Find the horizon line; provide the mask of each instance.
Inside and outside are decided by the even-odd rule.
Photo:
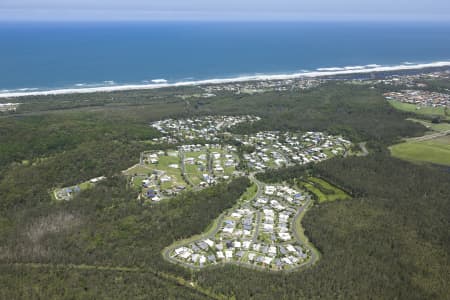
[[[38,10],[28,11],[20,9],[0,9],[0,22],[114,22],[172,22],[176,21],[207,22],[306,22],[322,22],[326,21],[331,22],[352,22],[356,21],[377,22],[450,22],[450,14],[398,14],[352,13],[322,13],[312,12],[308,13],[286,12],[271,13],[265,12],[246,13],[240,12],[173,11],[130,11],[118,12],[114,10]]]

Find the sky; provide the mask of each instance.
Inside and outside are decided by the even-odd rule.
[[[450,0],[124,0],[0,0],[0,20],[13,21],[101,21],[128,20],[132,21],[155,20],[237,20],[241,21],[252,20],[260,21],[267,20],[403,20],[412,21],[416,20],[437,21],[450,21]]]

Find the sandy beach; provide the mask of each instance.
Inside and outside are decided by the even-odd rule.
[[[91,93],[139,90],[145,90],[172,87],[193,86],[200,85],[219,84],[255,81],[283,80],[305,78],[311,78],[340,75],[363,74],[378,72],[389,72],[415,70],[444,67],[450,67],[450,61],[441,61],[432,63],[416,64],[406,63],[401,65],[391,66],[382,66],[374,64],[363,66],[332,67],[328,68],[320,68],[315,71],[287,74],[265,75],[244,76],[231,78],[219,79],[212,79],[193,81],[186,81],[173,83],[169,83],[163,79],[153,80],[151,84],[137,84],[109,86],[78,88],[57,89],[51,90],[40,91],[32,90],[34,91],[0,92],[0,98],[13,98],[29,96],[36,96]]]

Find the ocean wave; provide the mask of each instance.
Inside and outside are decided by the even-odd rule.
[[[339,71],[344,70],[343,68],[339,67],[331,67],[329,68],[319,68],[316,70],[322,72],[333,71]]]
[[[26,91],[35,91],[40,89],[37,88],[19,88],[21,89],[17,89],[17,91],[25,92]]]
[[[331,72],[346,71],[359,70],[372,69],[382,67],[381,65],[375,64],[367,64],[369,65],[361,66],[352,66],[338,67],[334,67],[318,68],[317,71],[324,72]]]
[[[165,79],[154,79],[150,81],[153,83],[156,84],[165,84],[169,82]]]
[[[368,68],[374,68],[383,67],[381,65],[375,64],[370,64],[365,66]]]
[[[154,89],[168,87],[203,85],[213,84],[234,83],[252,81],[275,80],[282,80],[304,78],[314,78],[318,77],[342,75],[363,74],[378,72],[391,72],[398,71],[417,70],[429,68],[450,67],[450,61],[442,61],[438,62],[418,64],[405,64],[390,66],[382,66],[373,64],[364,66],[357,66],[326,68],[321,68],[314,71],[289,74],[265,75],[252,75],[221,79],[210,79],[193,81],[183,81],[174,83],[162,82],[162,79],[155,79],[161,82],[155,83],[153,79],[151,84],[135,84],[107,86],[91,87],[75,88],[59,89],[43,91],[13,92],[0,92],[0,98],[9,98],[29,96],[58,95],[64,94],[83,93],[108,92],[134,90]]]
[[[105,80],[105,81],[94,83],[77,83],[72,86],[79,88],[77,87],[99,87],[107,85],[116,85],[116,82],[111,80]]]

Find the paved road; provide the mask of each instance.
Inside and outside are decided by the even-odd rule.
[[[448,131],[445,131],[428,135],[427,135],[420,137],[412,138],[406,140],[408,141],[424,141],[434,139],[440,137],[445,136],[450,134],[450,130],[446,130]]]
[[[206,233],[200,235],[196,238],[189,238],[189,240],[193,242],[198,241],[202,239],[213,238],[221,228],[224,218],[228,211],[226,211],[221,214],[217,220],[216,226]],[[190,244],[187,242],[183,242],[182,244],[176,243],[172,244],[171,246],[167,247],[163,250],[163,257],[168,260],[174,263],[183,265],[188,268],[195,269],[200,269],[200,268],[184,262],[175,259],[170,256],[170,252],[177,248],[183,244]],[[257,192],[253,198],[248,201],[250,203],[259,197],[262,193],[264,185],[254,177],[255,173],[251,173],[248,178],[253,181],[257,186]],[[257,238],[260,221],[260,213],[258,212],[256,232],[254,238]]]
[[[163,250],[163,257],[172,262],[194,270],[198,270],[202,268],[173,258],[169,255],[175,248],[203,239],[209,238],[213,239],[222,226],[223,220],[229,211],[227,210],[220,215],[216,222],[216,226],[206,233],[189,239],[181,243],[175,243]],[[298,210],[293,219],[291,225],[292,230],[295,240],[310,250],[311,256],[309,260],[298,266],[288,271],[294,271],[305,266],[311,266],[317,262],[319,258],[319,252],[307,241],[302,240],[299,233],[297,232],[296,223],[299,217],[301,217],[303,212],[310,207],[314,202],[309,198]],[[250,203],[261,196],[265,185],[254,177],[256,173],[251,173],[248,178],[257,185],[257,192],[253,198],[247,202]],[[257,211],[257,216],[256,227],[252,241],[253,243],[257,242],[261,220],[261,212]],[[244,265],[244,266],[260,270],[267,271],[266,268],[254,266],[237,262],[228,261],[223,263],[229,263],[237,265]]]
[[[163,257],[168,260],[176,264],[180,264],[188,268],[193,269],[200,269],[200,267],[195,266],[175,259],[170,256],[170,252],[176,248],[183,246],[187,244],[191,244],[188,242],[184,242],[180,244],[176,242],[171,245],[172,246],[166,247],[163,251]],[[217,225],[210,230],[209,232],[202,234],[197,237],[193,237],[188,239],[189,241],[194,242],[205,239],[214,237],[215,236],[221,227],[224,218],[228,211],[225,211],[225,212],[221,214],[217,220]]]
[[[369,154],[369,150],[368,152],[366,145],[366,142],[363,142],[359,143],[359,146],[362,152],[363,152],[362,156],[367,156]]]
[[[291,226],[295,239],[310,250],[311,255],[310,259],[305,262],[297,267],[310,266],[311,266],[317,262],[319,258],[319,254],[317,250],[308,242],[310,241],[302,241],[302,240],[298,231],[297,230],[296,223],[302,220],[298,220],[299,217],[301,217],[302,213],[306,210],[311,206],[313,205],[313,201],[309,198],[304,205],[300,208],[293,219]]]

